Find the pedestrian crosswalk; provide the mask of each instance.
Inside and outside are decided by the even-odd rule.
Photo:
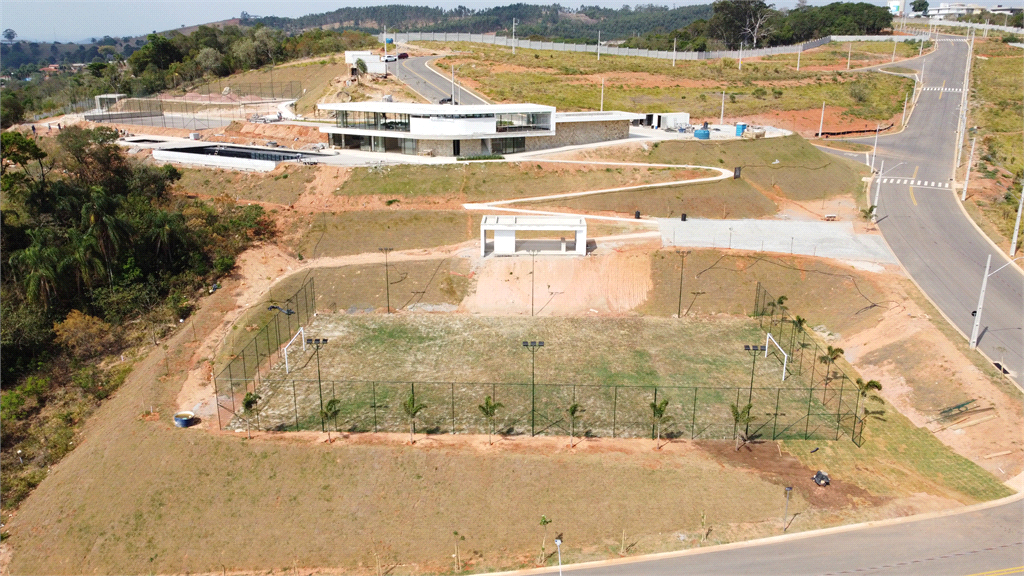
[[[936,40],[938,41],[947,42],[967,42],[967,40],[963,38],[940,38]]]
[[[922,88],[922,90],[927,91],[934,91],[955,92],[961,92],[961,88],[947,88],[939,86],[930,86]]]
[[[951,188],[949,182],[944,182],[921,180],[902,178],[883,178],[881,184],[892,184],[905,185],[919,187],[946,188],[945,189]]]

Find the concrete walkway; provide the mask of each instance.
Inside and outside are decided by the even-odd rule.
[[[852,222],[787,221],[783,220],[723,220],[689,219],[685,222],[675,219],[657,219],[664,245],[699,248],[725,248],[793,254],[886,264],[898,264],[896,259],[880,235],[855,233]]]

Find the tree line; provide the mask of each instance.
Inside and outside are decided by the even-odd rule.
[[[791,10],[779,9],[760,0],[719,0],[712,5],[713,13],[709,19],[696,21],[685,27],[668,32],[653,32],[626,41],[623,45],[627,47],[672,51],[674,42],[678,51],[702,51],[720,49],[736,50],[743,46],[755,48],[794,44],[830,35],[874,35],[892,27],[892,16],[886,8],[864,3],[834,3],[823,6],[809,6],[804,3]]]

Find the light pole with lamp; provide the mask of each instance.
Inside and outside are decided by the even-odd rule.
[[[544,347],[544,341],[523,341],[522,343],[523,347],[528,348],[531,352],[532,361],[531,366],[531,436],[535,436],[535,355],[538,348]]]
[[[786,503],[783,518],[783,530],[785,534],[787,528],[786,524],[786,520],[788,516],[788,505],[790,500],[790,496],[793,488],[789,486],[785,488]]]
[[[378,250],[384,254],[385,260],[385,269],[386,291],[387,313],[389,314],[391,313],[390,304],[389,287],[388,262],[388,256],[389,252],[393,251],[393,248],[389,248],[378,248]]]
[[[325,422],[323,416],[323,399],[321,373],[319,358],[319,351],[321,347],[327,344],[328,340],[329,339],[311,338],[306,340],[307,345],[311,345],[315,348],[317,365],[318,386],[320,398],[320,402],[322,426],[322,431],[326,431]]]
[[[884,169],[884,160],[883,160],[879,171],[878,180],[876,184],[876,191],[874,199],[873,205],[876,209],[879,204],[880,192],[881,181],[883,176],[887,173]],[[900,162],[900,163],[892,167],[889,171],[895,170],[895,169],[904,164],[904,162]]]
[[[531,256],[531,316],[535,316],[534,309],[535,280],[535,258],[539,251],[535,250],[530,250],[529,252]]]
[[[681,268],[679,288],[679,293],[677,313],[677,318],[681,318],[681,305],[684,281],[685,265],[685,257],[691,253],[691,251],[683,251],[677,250],[676,252],[681,256]]]
[[[555,541],[556,547],[558,551],[559,571],[559,575],[561,576],[562,574],[561,557],[560,550],[560,546],[562,542],[561,538],[556,538]]]
[[[1013,259],[994,271],[989,272],[990,269],[992,256],[990,254],[987,259],[986,267],[980,291],[978,305],[974,313],[974,322],[970,342],[970,349],[977,349],[978,335],[982,314],[984,300],[988,278],[1005,268],[1011,265],[1014,261],[1024,259],[1024,256]]]
[[[755,373],[756,362],[756,358],[759,352],[763,352],[766,351],[766,346],[761,346],[756,344],[754,345],[744,345],[744,350],[751,352],[753,357],[750,384],[748,394],[748,404],[752,404],[752,391]],[[749,434],[749,423],[748,421],[744,434]]]
[[[876,124],[876,133],[872,152],[871,163],[871,169],[874,173],[874,167],[875,157],[877,149],[877,142],[880,128],[880,124]]]

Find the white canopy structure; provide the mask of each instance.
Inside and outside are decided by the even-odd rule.
[[[561,254],[586,255],[586,220],[582,217],[569,215],[561,216],[552,216],[530,215],[526,216],[504,215],[486,215],[481,222],[481,256],[487,256],[489,244],[492,253],[498,255],[512,255],[518,253]],[[516,231],[532,231],[572,233],[572,237],[567,240],[568,233],[559,239],[531,239],[517,240]],[[488,232],[493,233],[493,240],[489,242],[487,237]]]

